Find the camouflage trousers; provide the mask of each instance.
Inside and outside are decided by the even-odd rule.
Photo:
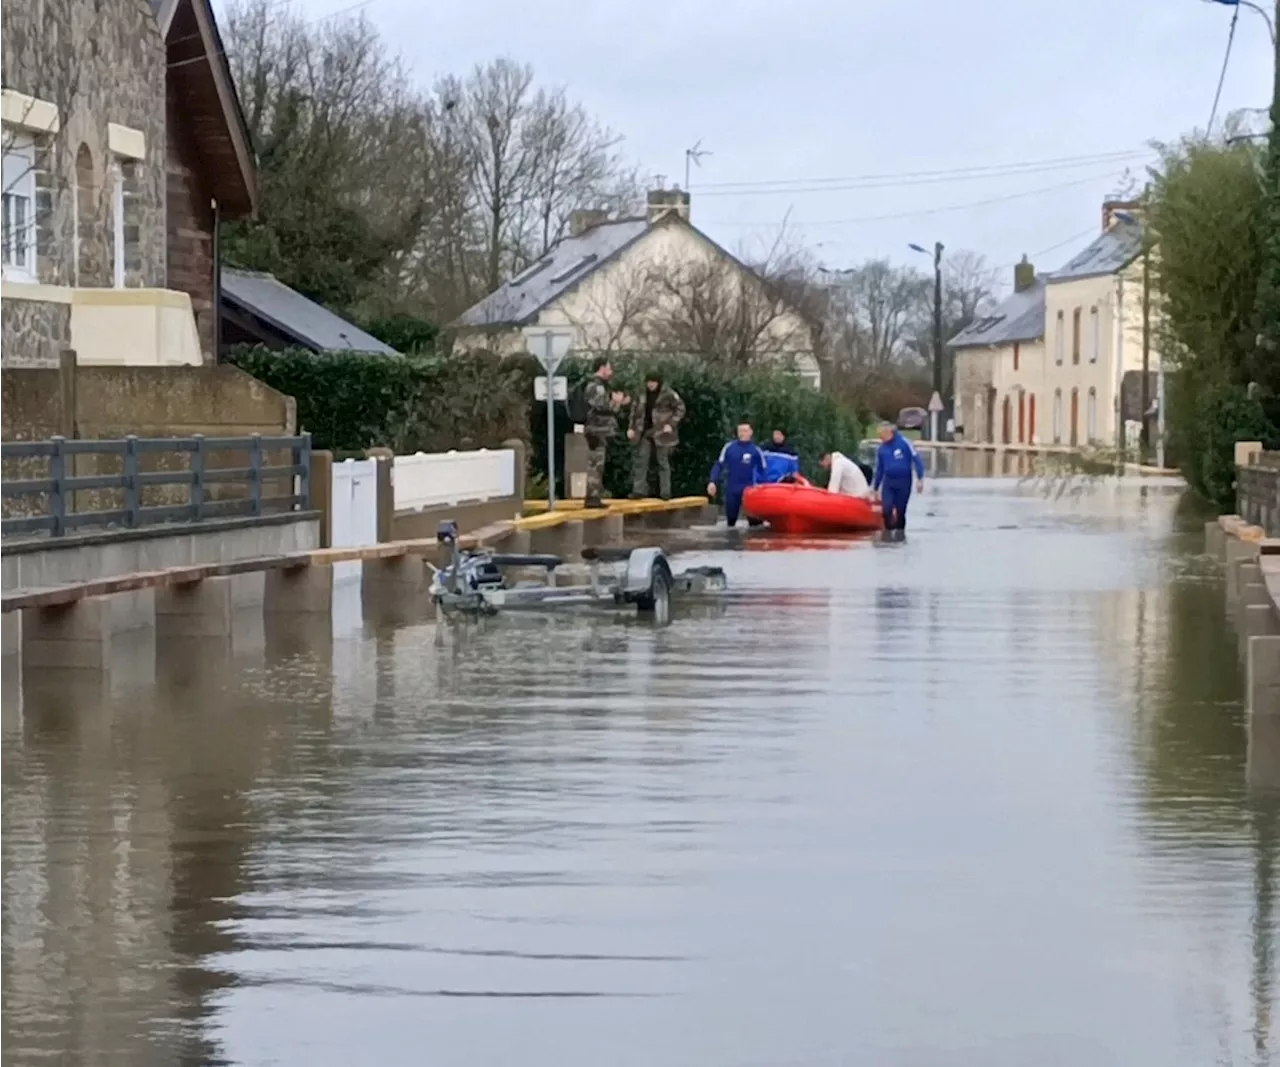
[[[656,455],[658,474],[659,492],[662,498],[669,499],[671,495],[671,472],[670,459],[674,446],[669,444],[658,444],[649,433],[639,438],[634,459],[632,493],[638,496],[648,496],[651,453]]]
[[[586,480],[587,484],[586,492],[587,498],[602,498],[606,457],[607,439],[588,435],[587,442]]]

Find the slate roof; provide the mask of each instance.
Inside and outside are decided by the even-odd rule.
[[[1048,276],[1050,282],[1067,281],[1115,273],[1120,270],[1142,253],[1143,227],[1136,217],[1126,212],[1117,212],[1116,217],[1118,221],[1109,229],[1102,233],[1058,270]]]
[[[474,328],[521,325],[528,323],[538,311],[559,297],[647,233],[652,225],[645,219],[627,219],[599,224],[579,236],[563,239],[535,264],[508,280],[497,290],[466,311],[457,321],[458,326]]]
[[[313,351],[350,350],[397,356],[396,350],[282,283],[269,273],[252,272],[223,268],[222,273],[222,295],[224,299],[267,322],[277,330]]]
[[[949,345],[954,348],[983,347],[1037,340],[1044,336],[1045,320],[1045,278],[1039,275],[1033,284],[1026,289],[1012,293],[988,315],[977,319],[950,340]]]

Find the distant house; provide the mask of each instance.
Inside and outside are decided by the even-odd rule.
[[[1137,203],[1106,200],[1102,208],[1102,232],[1058,270],[1035,280],[1030,264],[1020,264],[1022,286],[987,319],[974,322],[951,341],[956,354],[956,400],[967,439],[1011,444],[1112,445],[1118,440],[1118,415],[1127,420],[1143,417],[1133,397],[1139,395],[1143,363],[1143,268],[1144,232]],[[1161,362],[1154,335],[1148,334],[1148,367],[1153,373]]]
[[[216,219],[246,218],[256,210],[256,169],[250,142],[209,0],[129,0],[93,5],[62,0],[11,0],[5,6],[2,38],[4,175],[2,328],[4,365],[49,366],[68,348],[87,364],[199,364],[213,357],[214,311],[213,233]]]
[[[391,355],[398,354],[393,348],[282,283],[269,273],[252,272],[224,268],[222,272],[222,341],[224,349],[237,344],[260,344],[275,349],[298,346],[318,352],[344,350]]]
[[[1045,283],[1025,256],[1014,271],[1014,292],[989,314],[979,317],[949,342],[954,354],[955,409],[957,422],[968,441],[1013,443],[1033,441],[1036,430],[1035,393],[1028,393],[1023,382],[1023,367],[1042,361],[1044,329]]]
[[[731,319],[730,303],[749,321],[754,353],[789,365],[816,385],[819,379],[810,325],[798,311],[778,301],[763,279],[690,223],[690,194],[681,190],[650,191],[646,217],[609,220],[603,212],[579,211],[571,221],[570,233],[542,258],[465,312],[454,324],[456,349],[463,351],[486,349],[507,353],[523,350],[523,327],[573,327],[578,351],[704,351],[698,333],[699,319]],[[696,300],[700,307],[679,306]]]

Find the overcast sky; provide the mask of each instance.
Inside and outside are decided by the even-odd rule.
[[[699,141],[713,153],[692,176],[692,220],[731,249],[768,239],[784,216],[827,265],[836,268],[876,254],[908,260],[907,242],[975,249],[1007,270],[1026,251],[1042,270],[1061,265],[1099,224],[1099,201],[1116,185],[1126,160],[1115,159],[1029,169],[1022,173],[855,183],[821,181],[999,166],[1142,151],[1151,139],[1170,139],[1207,121],[1226,43],[1232,9],[1202,0],[650,0],[465,0],[373,0],[360,9],[402,51],[423,83],[504,54],[532,64],[540,81],[562,85],[625,139],[624,148],[647,172],[683,184],[684,150]],[[1264,20],[1242,10],[1219,114],[1269,104],[1273,56]],[[309,17],[350,9],[353,0],[298,0]],[[772,181],[776,191],[727,194],[714,184]],[[1141,177],[1143,158],[1127,160]]]

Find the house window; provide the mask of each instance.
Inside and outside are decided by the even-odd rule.
[[[1063,421],[1062,398],[1062,393],[1061,389],[1057,389],[1054,394],[1053,407],[1053,440],[1054,444],[1060,444],[1062,439],[1062,425]]]
[[[4,277],[35,281],[35,147],[32,138],[7,129],[4,133],[2,219],[3,271]]]
[[[118,288],[125,288],[125,237],[124,214],[124,178],[121,164],[117,161],[111,165],[110,176],[112,199],[112,270],[113,287]]]
[[[1020,348],[1019,343],[1015,342],[1013,346],[1013,368],[1014,372],[1018,371],[1020,367]]]
[[[1072,361],[1074,365],[1079,365],[1081,358],[1081,341],[1082,309],[1078,307],[1073,310],[1072,331]]]
[[[1091,444],[1097,440],[1097,398],[1096,387],[1088,390],[1086,412],[1086,425],[1087,441]]]
[[[1064,361],[1065,330],[1064,317],[1064,311],[1058,310],[1056,318],[1055,345],[1055,361],[1057,365],[1061,366]]]
[[[1096,363],[1100,357],[1101,338],[1100,317],[1098,308],[1095,304],[1090,310],[1090,362]]]

